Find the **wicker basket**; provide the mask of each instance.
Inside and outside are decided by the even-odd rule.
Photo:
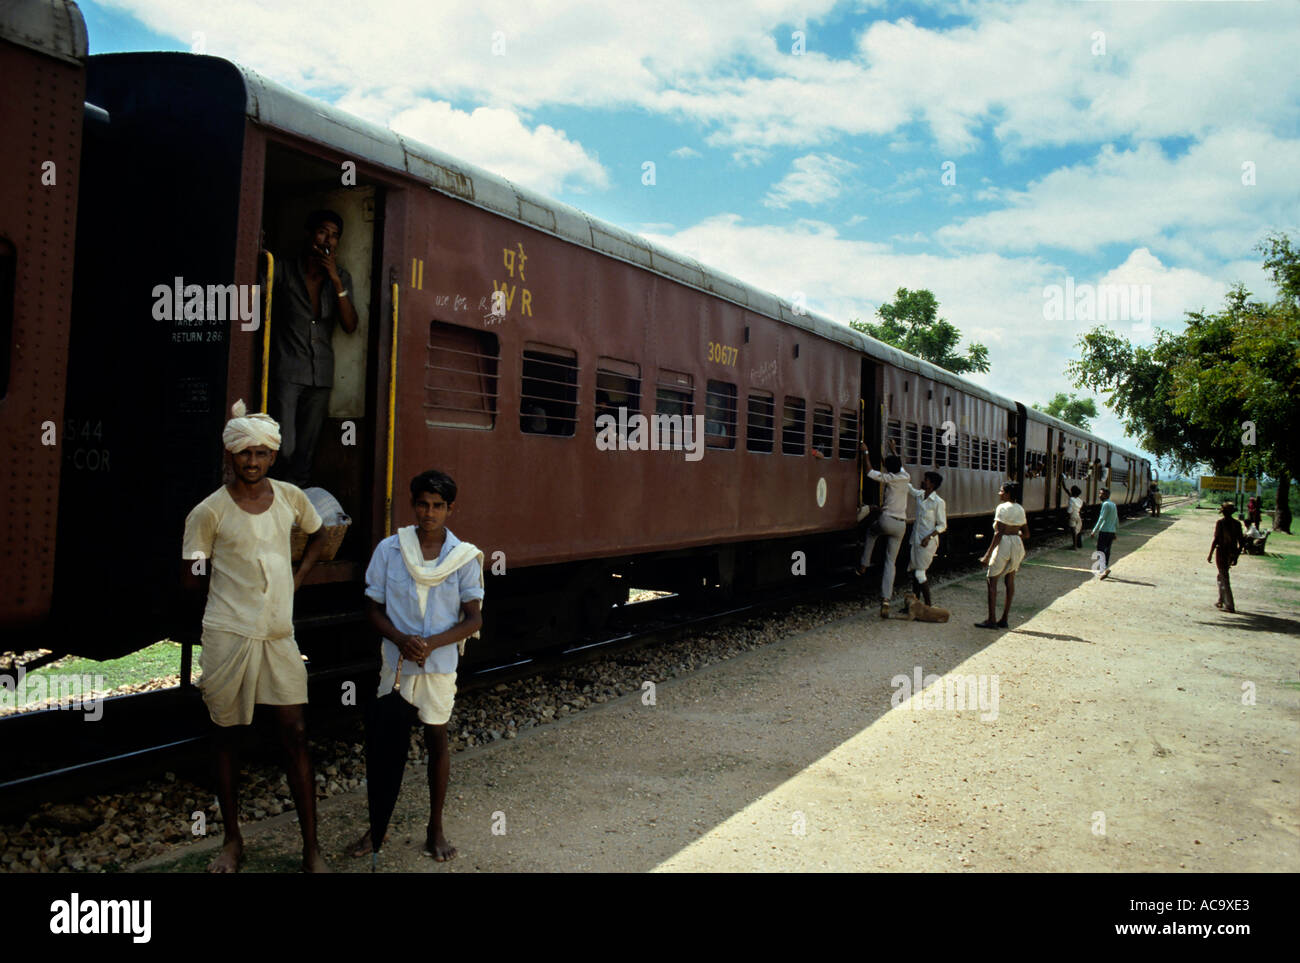
[[[330,561],[334,559],[349,526],[351,521],[347,521],[340,524],[321,526],[324,533],[324,542],[319,561]],[[291,558],[294,563],[298,562],[302,559],[309,537],[298,525],[294,524],[291,529]]]

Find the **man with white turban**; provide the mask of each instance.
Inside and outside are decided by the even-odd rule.
[[[266,476],[280,446],[279,425],[266,413],[247,414],[242,400],[236,403],[222,436],[233,478],[188,513],[183,538],[184,582],[197,591],[207,582],[207,596],[203,619],[200,689],[215,726],[214,743],[225,844],[210,868],[214,872],[236,872],[242,855],[242,838],[238,823],[238,747],[241,729],[251,724],[255,704],[274,707],[304,842],[304,868],[311,871],[327,870],[316,841],[314,779],[305,737],[304,708],[307,698],[307,673],[293,633],[293,593],[319,557],[323,544],[322,521],[301,488]],[[291,567],[290,529],[295,522],[312,537],[296,574]]]

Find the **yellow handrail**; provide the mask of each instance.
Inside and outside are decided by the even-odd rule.
[[[271,333],[271,315],[274,274],[274,256],[269,250],[264,252],[267,259],[267,273],[266,286],[262,368],[261,385],[261,412],[268,412],[268,405]]]
[[[390,380],[388,410],[385,516],[385,537],[392,535],[392,509],[395,433],[395,407],[397,376],[398,321],[399,315],[399,284],[394,280],[391,285],[392,311],[392,337],[390,353]]]

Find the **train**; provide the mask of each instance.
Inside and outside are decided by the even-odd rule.
[[[178,603],[181,532],[187,511],[223,482],[222,427],[236,398],[265,409],[276,255],[291,252],[306,211],[331,207],[346,221],[337,257],[352,273],[359,330],[335,333],[336,378],[312,482],[332,492],[353,520],[335,559],[317,565],[296,597],[296,636],[315,667],[376,651],[363,616],[364,570],[375,543],[409,519],[405,480],[430,467],[450,472],[461,488],[450,527],[483,550],[488,583],[483,640],[468,648],[466,665],[509,664],[601,628],[632,587],[694,595],[745,596],[850,566],[861,539],[857,509],[881,499],[858,452],[896,449],[915,479],[931,467],[943,474],[951,551],[973,548],[986,533],[1002,481],[1019,480],[1030,525],[1064,523],[1061,475],[1081,487],[1090,514],[1105,486],[1124,512],[1137,509],[1153,476],[1149,461],[1132,451],[434,148],[319,103],[223,58],[183,53],[88,54],[85,25],[71,0],[18,0],[3,5],[0,62],[7,90],[0,112],[7,148],[0,160],[0,435],[3,439],[0,621],[8,648],[112,658],[164,639],[196,641],[198,621]],[[253,292],[256,312],[213,310],[211,290]],[[646,445],[639,423],[663,429],[664,445]]]

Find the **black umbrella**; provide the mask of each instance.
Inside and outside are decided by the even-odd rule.
[[[418,716],[418,710],[400,695],[402,659],[399,655],[396,675],[392,691],[370,703],[366,726],[366,757],[368,802],[372,848],[372,872],[376,868],[378,855],[400,791],[409,749],[409,733]]]

